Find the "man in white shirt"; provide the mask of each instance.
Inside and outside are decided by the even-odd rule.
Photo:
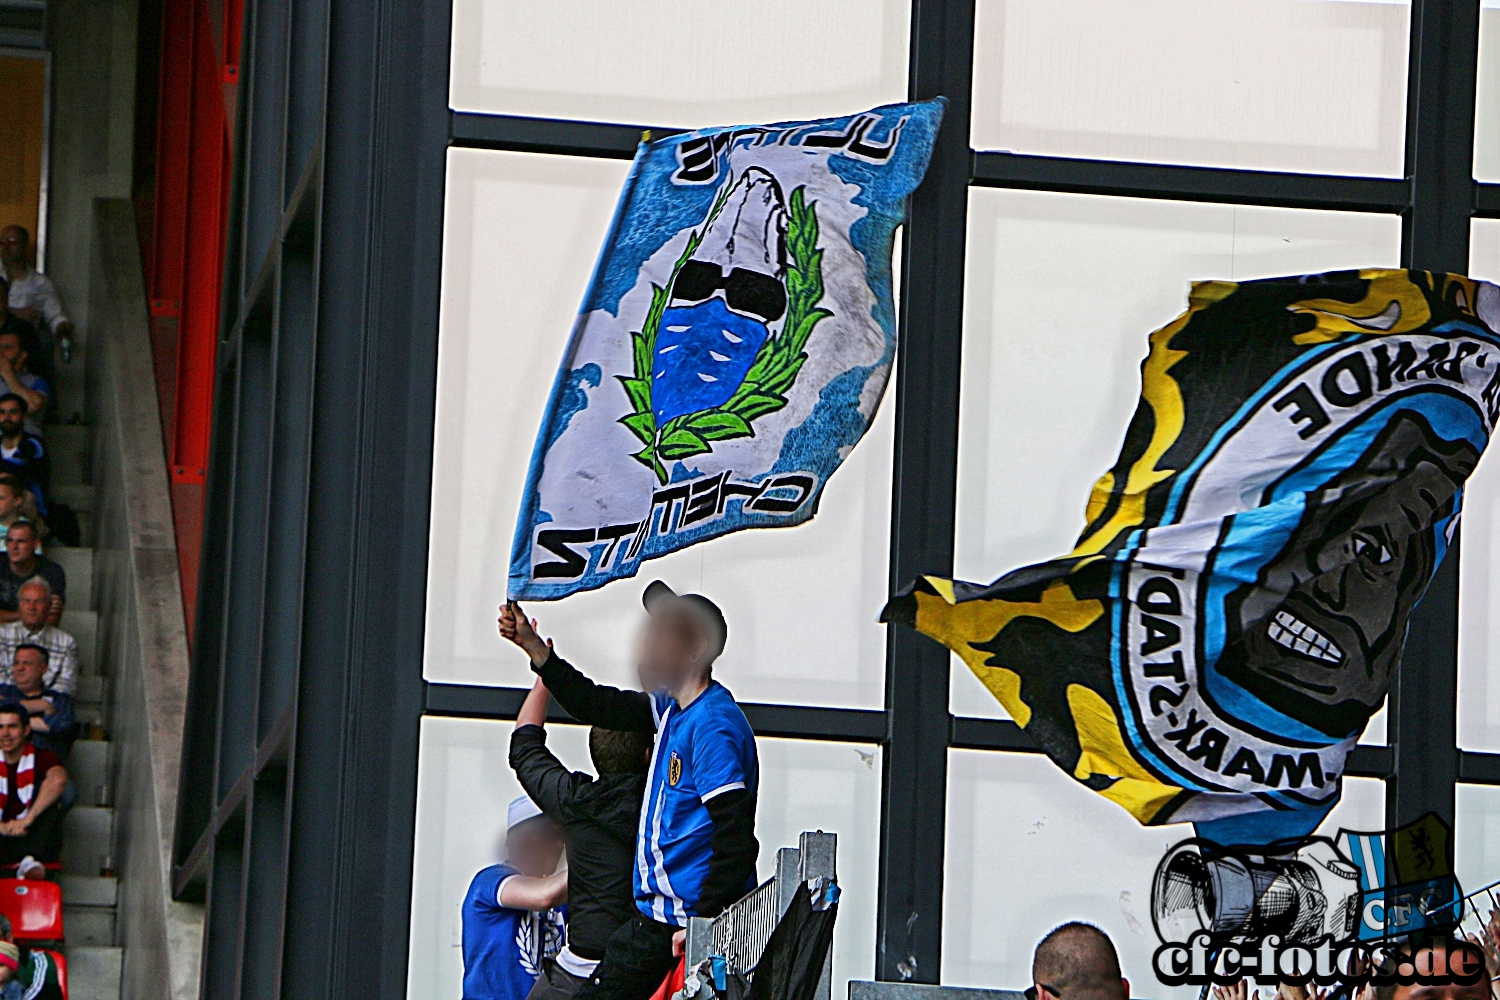
[[[30,267],[30,239],[28,231],[20,225],[9,225],[0,230],[0,262],[9,283],[9,309],[19,317],[33,323],[41,319],[57,338],[72,337],[73,325],[65,312],[59,296],[50,278]]]
[[[11,667],[17,648],[25,643],[40,646],[48,652],[46,670],[42,680],[44,686],[71,695],[75,689],[77,665],[77,644],[72,635],[46,622],[52,603],[51,587],[43,578],[33,578],[19,587],[17,602],[19,615],[17,620],[0,625],[0,683],[12,684]]]

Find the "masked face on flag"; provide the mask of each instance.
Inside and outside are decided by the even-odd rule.
[[[1225,843],[1258,843],[1307,835],[1337,799],[1346,756],[1388,692],[1414,610],[1442,560],[1457,524],[1463,492],[1500,414],[1500,289],[1462,277],[1422,272],[1365,271],[1241,283],[1203,282],[1193,287],[1187,313],[1153,334],[1142,370],[1142,397],[1115,465],[1099,480],[1087,505],[1088,522],[1071,554],[1015,571],[985,586],[925,578],[892,600],[884,617],[910,624],[953,648],[1051,757],[1078,780],[1122,805],[1145,824],[1194,821],[1202,836]]]
[[[641,144],[541,423],[511,552],[510,597],[549,600],[635,574],[643,561],[743,528],[796,526],[814,516],[823,487],[869,426],[894,362],[897,347],[890,257],[907,196],[922,179],[942,116],[940,101],[880,108],[844,118],[702,131]]]

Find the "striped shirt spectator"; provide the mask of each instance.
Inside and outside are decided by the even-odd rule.
[[[77,668],[77,643],[70,634],[46,622],[52,599],[51,587],[43,578],[34,578],[21,585],[18,596],[19,620],[0,625],[0,684],[13,684],[11,667],[17,648],[27,644],[39,646],[47,652],[47,667],[43,680],[44,687],[70,695],[74,692]]]

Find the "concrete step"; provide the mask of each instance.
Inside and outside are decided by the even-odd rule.
[[[107,678],[94,674],[84,674],[75,678],[76,682],[73,698],[75,705],[102,705],[106,703],[108,698]]]
[[[122,947],[82,945],[74,946],[70,941],[65,951],[68,968],[69,1000],[119,1000],[121,993],[121,975],[123,951]]]
[[[96,643],[98,623],[98,616],[95,611],[76,609],[70,604],[63,614],[59,627],[74,637],[78,647],[78,674],[95,674],[100,673],[98,661],[96,657]]]
[[[86,876],[100,874],[104,858],[112,856],[114,809],[81,804],[87,801],[84,790],[80,789],[79,804],[74,806],[64,817],[64,841],[60,859],[65,872]]]
[[[91,446],[91,428],[77,424],[49,424],[44,427],[44,436],[52,455],[52,479],[54,487],[86,483],[90,477],[92,459]]]
[[[116,877],[106,877],[94,875],[62,874],[59,879],[62,889],[64,905],[79,905],[108,907],[112,908],[116,905],[118,882]]]
[[[65,931],[69,945],[110,946],[115,945],[115,930],[116,914],[114,908],[102,907],[65,905],[63,909]]]
[[[78,791],[77,805],[94,806],[99,804],[98,794],[100,785],[107,785],[112,781],[110,756],[111,744],[107,741],[80,739],[74,745],[66,765],[70,777]]]
[[[54,482],[47,496],[49,500],[57,500],[71,507],[75,512],[90,511],[94,510],[95,487],[81,483],[58,483]]]
[[[93,580],[94,549],[82,547],[50,546],[45,554],[58,563],[65,573],[67,580],[68,608],[82,611],[94,609]]]

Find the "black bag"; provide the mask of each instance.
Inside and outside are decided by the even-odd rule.
[[[754,973],[748,1000],[813,1000],[829,953],[837,911],[837,885],[820,878],[817,882],[819,908],[815,909],[808,882],[800,884],[792,901],[776,926]]]

